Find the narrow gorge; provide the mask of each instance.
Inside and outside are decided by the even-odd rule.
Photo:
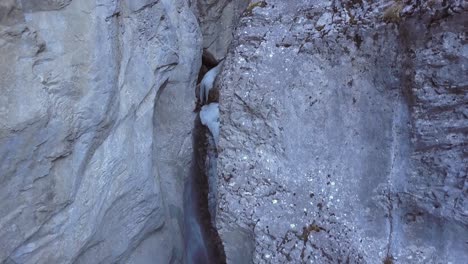
[[[468,3],[461,0],[83,0],[0,0],[0,264],[120,263],[141,264],[352,263],[465,263],[468,258]]]

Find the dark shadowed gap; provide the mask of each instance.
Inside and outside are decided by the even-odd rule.
[[[204,49],[202,55],[202,64],[199,71],[198,77],[197,84],[199,84],[206,73],[211,69],[218,65],[219,62],[216,59],[208,50]]]
[[[208,195],[209,191],[208,180],[208,169],[205,164],[211,164],[206,162],[210,145],[208,136],[210,135],[208,129],[202,125],[198,114],[194,122],[193,137],[193,155],[191,172],[185,186],[184,201],[185,221],[184,219],[185,231],[185,264],[221,264],[226,263],[226,259],[224,249],[220,237],[212,223],[208,203]]]

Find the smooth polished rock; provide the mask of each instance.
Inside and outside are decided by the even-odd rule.
[[[184,180],[188,172],[191,156],[191,135],[194,100],[193,93],[201,59],[202,41],[197,19],[186,2],[182,0],[143,1],[83,0],[79,1],[8,1],[0,3],[0,263],[156,263],[181,263],[183,255],[183,240],[181,226],[183,219],[182,196]]]

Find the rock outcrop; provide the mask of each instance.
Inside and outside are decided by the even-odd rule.
[[[221,126],[219,162],[219,200],[217,224],[229,263],[430,263],[462,263],[468,258],[467,175],[468,83],[466,72],[468,59],[466,38],[467,4],[463,1],[293,1],[269,0],[265,4],[254,6],[241,20],[221,77]]]
[[[127,0],[123,1],[103,0],[58,1],[8,0],[0,3],[0,238],[0,263],[181,263],[183,254],[182,227],[183,218],[182,199],[183,185],[191,160],[191,131],[193,122],[194,88],[201,61],[202,40],[197,20],[187,2],[183,0]]]
[[[186,226],[198,221],[204,229],[206,258],[234,263],[463,263],[468,257],[468,207],[467,203],[468,133],[468,44],[466,34],[468,6],[463,0],[342,0],[264,0],[0,0],[0,263],[183,263],[186,249],[193,241],[188,240]],[[220,96],[220,141],[212,139],[194,114],[197,81],[224,56],[223,69],[215,83],[216,101]],[[182,200],[188,175],[210,175],[193,181],[203,199],[193,200],[190,208],[200,219],[190,218]],[[215,64],[202,66],[202,54]]]

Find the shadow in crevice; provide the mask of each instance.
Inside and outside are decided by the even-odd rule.
[[[185,229],[185,264],[195,264],[214,263],[218,264],[226,263],[226,259],[221,240],[214,224],[214,215],[212,218],[213,207],[210,212],[209,201],[209,178],[208,174],[213,163],[210,159],[214,159],[213,155],[215,147],[209,130],[201,124],[199,114],[194,121],[193,138],[193,152],[191,172],[186,182],[184,196],[184,205],[185,217],[184,221]],[[210,202],[213,206],[213,200]]]

